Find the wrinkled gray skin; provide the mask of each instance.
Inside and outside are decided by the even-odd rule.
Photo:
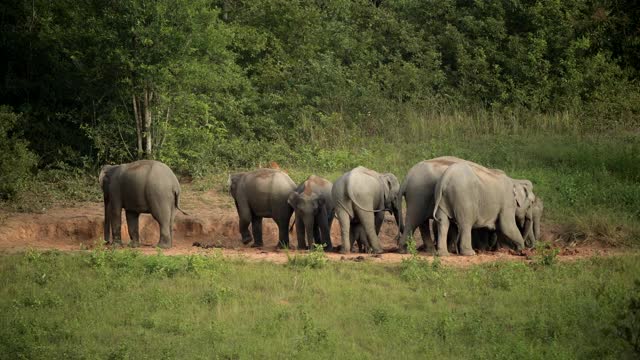
[[[392,211],[401,232],[403,228],[401,206],[401,198],[399,194],[399,183],[395,175],[389,173],[381,174],[360,166],[346,173],[335,182],[332,191],[332,197],[336,204],[335,212],[341,227],[341,237],[342,241],[341,252],[346,253],[350,252],[350,227],[353,220],[357,219],[365,231],[369,245],[374,253],[379,253],[383,252],[378,236],[384,217],[384,211]]]
[[[99,176],[99,183],[103,190],[105,219],[104,226],[104,238],[107,243],[111,243],[111,235],[115,244],[122,244],[121,237],[121,218],[122,208],[126,213],[126,218],[130,239],[130,246],[135,247],[139,246],[139,213],[150,213],[160,226],[160,238],[157,246],[163,248],[170,248],[172,244],[174,219],[179,206],[180,186],[178,181],[171,169],[161,162],[150,160],[143,160],[119,165],[104,165]]]
[[[288,204],[293,207],[295,214],[298,243],[298,249],[313,249],[313,244],[323,244],[325,250],[329,251],[333,250],[330,233],[331,225],[333,221],[334,213],[334,204],[331,196],[332,184],[330,181],[312,174],[292,192],[288,198]]]
[[[475,255],[472,245],[472,228],[478,228],[497,229],[506,237],[514,243],[518,251],[524,249],[524,241],[516,222],[516,212],[528,209],[535,199],[532,190],[505,175],[501,172],[477,168],[463,162],[450,165],[436,185],[435,192],[434,218],[438,224],[437,253],[442,256],[448,255],[446,239],[451,219],[456,222],[458,230],[459,253],[466,256]]]
[[[288,225],[294,209],[288,204],[289,195],[295,190],[296,185],[287,174],[279,170],[271,169],[259,169],[254,171],[238,173],[230,175],[228,181],[229,191],[234,200],[239,217],[239,229],[242,236],[242,243],[246,245],[254,241],[253,247],[263,247],[262,232],[262,218],[272,218],[276,223],[279,230],[279,240],[278,247],[289,247]],[[248,230],[251,223],[251,234]]]

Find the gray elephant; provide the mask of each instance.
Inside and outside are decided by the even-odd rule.
[[[346,253],[350,251],[350,240],[351,236],[350,227],[353,220],[357,219],[363,228],[367,236],[368,243],[374,253],[383,253],[378,234],[384,218],[384,211],[391,211],[401,232],[403,228],[401,205],[401,198],[399,194],[399,183],[395,175],[389,173],[381,174],[361,166],[342,175],[334,184],[332,191],[332,196],[336,206],[335,210],[341,229],[341,237],[342,243],[341,252]]]
[[[405,197],[406,205],[406,215],[404,223],[404,230],[400,235],[398,242],[398,252],[406,252],[406,241],[408,236],[412,236],[416,228],[420,228],[421,235],[425,250],[429,251],[433,251],[433,241],[430,237],[429,224],[429,220],[433,218],[435,199],[434,193],[436,184],[448,168],[453,164],[464,162],[475,168],[503,173],[500,169],[489,169],[476,163],[452,156],[445,156],[419,162],[410,169],[400,188],[400,194]],[[433,232],[437,234],[437,227]]]
[[[332,199],[331,192],[333,184],[329,181],[321,177],[315,175],[311,175],[290,194],[288,200],[288,204],[293,207],[295,215],[298,244],[298,249],[313,249],[314,244],[323,244],[325,250],[329,251],[333,250],[330,233],[334,215],[334,203]]]
[[[454,220],[458,229],[458,242],[461,255],[474,255],[476,251],[472,250],[472,228],[478,228],[497,229],[506,237],[514,243],[518,251],[523,249],[524,241],[516,222],[516,213],[522,209],[526,212],[535,198],[531,189],[510,178],[500,171],[485,170],[472,166],[465,162],[450,165],[435,186],[435,194],[434,218],[438,224],[437,251],[439,255],[448,255],[446,239],[449,228],[450,220]]]
[[[536,242],[541,239],[541,220],[544,208],[543,200],[537,196],[532,204],[528,213],[528,221],[531,221],[531,225],[528,229],[524,229],[527,231],[524,235],[525,245],[531,248],[535,247]]]
[[[352,222],[350,226],[350,232],[351,252],[368,253],[371,248],[368,241],[366,232],[364,228],[361,223]],[[379,236],[379,227],[376,232]]]
[[[234,200],[239,217],[239,229],[242,236],[242,243],[246,245],[253,240],[253,247],[263,247],[262,232],[262,218],[272,218],[276,223],[279,230],[279,240],[278,247],[289,247],[289,222],[294,209],[288,204],[289,195],[295,190],[296,186],[292,179],[285,173],[279,170],[271,169],[260,169],[252,171],[233,174],[229,176],[228,183],[229,191]],[[249,231],[250,223],[253,237]]]
[[[115,244],[121,244],[121,218],[122,208],[126,213],[126,218],[130,239],[130,246],[135,247],[139,246],[139,213],[150,213],[160,226],[160,238],[157,246],[163,248],[171,248],[173,238],[173,224],[176,213],[176,209],[182,211],[179,207],[180,185],[175,175],[169,167],[159,161],[147,160],[142,160],[120,165],[106,165],[102,167],[99,177],[99,183],[102,188],[104,197],[104,238],[107,243],[111,243],[111,235]]]

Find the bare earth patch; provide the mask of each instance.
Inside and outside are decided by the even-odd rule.
[[[221,252],[224,256],[239,257],[252,261],[270,261],[284,264],[289,256],[308,253],[306,251],[276,250],[277,238],[277,227],[271,219],[264,219],[263,226],[265,248],[257,249],[242,245],[238,228],[238,218],[232,199],[227,194],[212,190],[205,192],[184,191],[180,205],[189,215],[178,213],[174,227],[174,246],[162,253],[169,255]],[[10,213],[0,211],[0,251],[14,252],[29,249],[56,249],[66,251],[90,249],[103,240],[103,204],[99,202],[88,202],[69,207],[55,207],[40,213]],[[327,253],[328,259],[336,261],[365,261],[385,263],[396,263],[409,256],[395,253],[396,245],[395,238],[397,229],[391,216],[385,219],[380,236],[383,248],[388,252],[380,256],[361,254],[349,254]],[[464,266],[496,261],[526,261],[534,255],[531,251],[522,255],[516,255],[506,250],[494,252],[479,252],[477,256],[467,257],[453,255],[442,259],[443,265]],[[159,233],[158,225],[150,215],[142,215],[140,220],[141,252],[145,254],[155,254]],[[622,250],[591,245],[578,247],[562,247],[558,256],[560,260],[570,260],[599,255],[609,255],[622,254]],[[549,227],[543,235],[544,240],[552,241],[560,237],[554,231],[558,227]],[[339,226],[335,220],[332,227],[332,236],[335,246],[340,242]],[[128,242],[128,229],[123,215],[122,224],[122,237],[124,244]],[[295,247],[297,243],[295,231],[290,236],[291,247]],[[421,251],[420,256],[432,256]]]

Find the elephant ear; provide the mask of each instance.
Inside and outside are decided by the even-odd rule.
[[[296,209],[298,205],[298,203],[300,199],[300,195],[296,192],[295,191],[291,193],[290,194],[287,201],[287,202],[292,208]]]
[[[227,185],[229,193],[234,198],[237,190],[238,184],[245,173],[236,173],[234,174],[230,174],[228,178]]]
[[[525,206],[526,195],[523,189],[521,189],[518,185],[514,184],[513,189],[513,193],[517,207],[521,208]]]
[[[100,187],[104,190],[106,190],[106,186],[108,186],[110,178],[109,175],[110,171],[108,171],[114,167],[113,165],[104,165],[101,169],[100,173],[99,174],[99,181]]]
[[[389,204],[394,201],[400,190],[400,185],[397,179],[393,174],[389,173],[385,173],[383,176],[385,184],[384,189],[385,187],[384,199],[385,197],[385,204]]]

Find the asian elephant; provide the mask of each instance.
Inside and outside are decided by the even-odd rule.
[[[521,233],[516,223],[516,213],[527,210],[535,199],[531,188],[507,176],[501,171],[472,167],[469,163],[461,162],[449,166],[437,183],[434,191],[435,195],[434,218],[438,225],[437,251],[439,255],[448,255],[446,239],[451,219],[456,222],[458,230],[458,242],[461,255],[474,255],[471,233],[473,228],[486,228],[490,230],[498,230],[506,237],[514,243],[518,251],[523,249],[524,241]]]
[[[476,163],[452,156],[445,156],[419,162],[410,169],[400,188],[400,196],[405,196],[406,206],[406,215],[404,223],[404,230],[400,235],[398,242],[398,252],[406,252],[406,241],[408,236],[412,236],[416,228],[420,228],[421,236],[426,251],[433,251],[433,240],[430,239],[429,224],[429,220],[433,218],[435,202],[434,190],[437,183],[449,166],[458,163],[466,163],[475,168],[483,170],[505,173],[497,169],[489,169]],[[437,234],[437,227],[433,232]]]
[[[279,240],[278,247],[289,247],[289,222],[294,209],[288,204],[289,195],[295,190],[296,186],[292,179],[285,173],[279,170],[265,168],[252,171],[233,174],[229,176],[228,183],[229,191],[234,200],[239,217],[239,229],[242,236],[242,243],[246,245],[253,240],[253,247],[263,247],[262,232],[262,218],[273,218],[279,228]],[[251,223],[252,235],[248,230]]]
[[[395,175],[389,173],[381,174],[361,166],[342,175],[334,184],[332,191],[332,196],[336,206],[335,210],[341,229],[341,237],[342,243],[341,252],[346,253],[350,252],[350,228],[352,221],[357,219],[365,231],[369,245],[374,253],[383,253],[378,234],[384,218],[384,212],[389,211],[393,213],[398,227],[402,232],[403,226],[401,203],[401,198],[399,194],[399,183]]]
[[[102,167],[99,176],[99,183],[102,188],[104,197],[104,238],[107,243],[111,243],[111,235],[115,244],[121,244],[121,218],[122,208],[126,213],[126,218],[130,240],[130,246],[135,247],[139,246],[139,213],[150,213],[160,226],[160,237],[157,247],[168,248],[172,247],[173,231],[173,224],[177,210],[183,211],[179,207],[180,185],[175,175],[169,167],[159,161],[147,160],[141,160],[119,165],[106,165]]]
[[[313,249],[313,244],[323,244],[328,252],[333,250],[330,233],[331,225],[333,221],[334,213],[334,203],[332,199],[331,192],[333,185],[330,181],[315,175],[311,175],[292,192],[290,194],[288,198],[288,204],[294,209],[298,243],[298,249]]]
[[[350,226],[350,232],[351,252],[355,252],[357,251],[361,253],[367,253],[370,248],[367,238],[366,232],[364,228],[360,223],[356,223],[352,222]],[[379,234],[379,228],[376,233]]]
[[[543,200],[537,196],[531,205],[527,221],[530,221],[532,224],[524,235],[525,245],[530,248],[535,247],[536,242],[541,239],[541,220],[544,208]]]

